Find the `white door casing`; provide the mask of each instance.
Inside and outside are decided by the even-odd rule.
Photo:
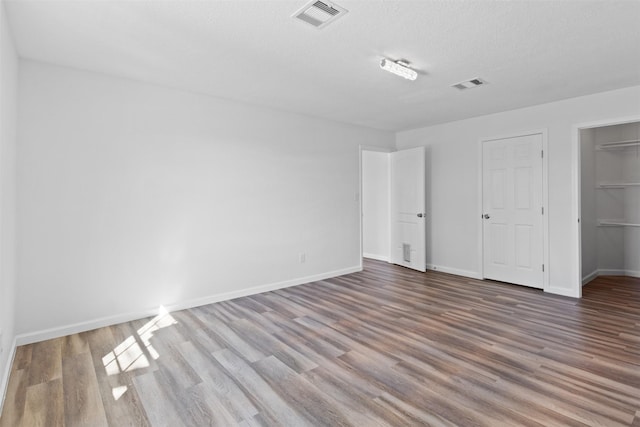
[[[543,183],[542,134],[533,134],[514,137],[483,141],[482,146],[483,163],[482,172],[483,242],[483,274],[485,278],[538,288],[543,288],[544,283],[543,222]]]
[[[425,186],[425,152],[424,147],[409,149],[390,153],[391,209],[390,215],[391,225],[391,239],[390,262],[424,272],[426,267]]]

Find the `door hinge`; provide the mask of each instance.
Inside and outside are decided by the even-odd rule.
[[[542,272],[546,271],[544,269],[545,267],[543,263],[542,266]]]
[[[541,158],[544,158],[544,150],[541,150]]]

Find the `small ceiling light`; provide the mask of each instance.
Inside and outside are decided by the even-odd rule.
[[[409,62],[403,60],[393,61],[383,57],[380,63],[380,67],[385,70],[409,80],[416,80],[417,76],[417,72],[409,67]]]

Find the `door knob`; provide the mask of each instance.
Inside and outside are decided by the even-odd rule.
[[[485,214],[483,215],[484,219],[489,219],[490,217],[490,215],[489,214]]]
[[[418,212],[417,217],[422,218],[424,216],[423,213],[419,213]]]

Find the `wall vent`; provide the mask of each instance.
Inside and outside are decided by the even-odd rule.
[[[342,7],[330,2],[325,2],[317,0],[313,0],[302,8],[292,15],[292,17],[312,25],[317,28],[322,28],[347,13],[348,11]]]
[[[468,89],[476,87],[487,84],[487,82],[479,78],[475,78],[452,85],[452,87],[462,90]]]
[[[403,243],[402,245],[403,251],[403,260],[408,263],[411,263],[411,245],[407,243]]]

